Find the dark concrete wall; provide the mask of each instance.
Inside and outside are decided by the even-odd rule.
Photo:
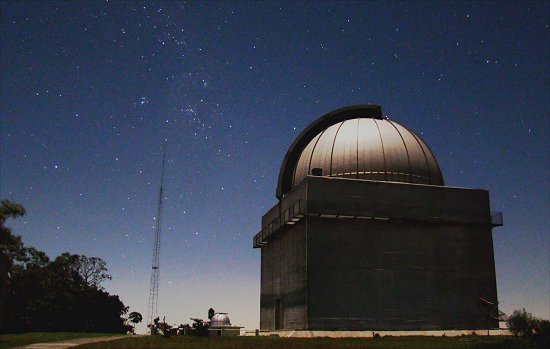
[[[309,176],[307,180],[307,209],[309,214],[315,213],[388,217],[396,219],[435,220],[439,221],[490,224],[491,222],[488,190],[457,188],[415,184],[358,180],[339,178],[315,177]]]
[[[498,323],[489,319],[479,306],[479,297],[491,300],[496,300],[496,287],[491,232],[490,227],[374,220],[313,218],[308,217],[308,306],[309,329],[327,330],[334,329],[411,330],[422,329],[469,329],[497,327]]]
[[[293,226],[285,226],[268,238],[267,244],[262,246],[261,329],[272,330],[277,328],[323,330],[340,329],[399,330],[496,328],[498,324],[495,320],[491,320],[479,305],[480,298],[494,303],[497,299],[491,223],[488,191],[484,190],[319,177],[308,177],[281,200],[280,205],[283,211],[299,199],[305,201],[304,218]],[[262,219],[263,227],[278,216],[279,209],[276,204]],[[320,218],[320,214],[384,218],[388,220],[356,218]],[[279,299],[279,324],[275,324],[275,307]]]
[[[260,329],[264,330],[285,329],[306,329],[306,225],[304,221],[293,226],[288,230],[276,236],[266,245],[262,247],[261,259]],[[281,314],[279,316],[280,322],[276,327],[275,320],[275,306],[277,298],[279,301]]]

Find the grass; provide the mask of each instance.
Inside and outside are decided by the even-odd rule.
[[[116,336],[121,334],[93,333],[60,332],[30,332],[32,333],[10,334],[0,334],[0,349],[10,348],[20,346],[36,343],[48,342],[52,342],[75,339],[76,338],[105,337],[103,336]]]
[[[143,336],[108,342],[88,344],[78,347],[90,349],[94,348],[99,349],[111,348],[115,349],[146,348],[170,348],[189,349],[193,348],[210,349],[284,349],[288,348],[305,349],[415,349],[523,349],[534,348],[531,343],[520,338],[508,337],[486,337],[482,336],[464,337],[386,337],[374,339],[370,338],[343,338],[339,339],[327,338],[316,338],[312,339],[304,338],[254,337],[220,337],[202,338],[186,336],[176,336],[169,338],[165,338],[158,336]]]

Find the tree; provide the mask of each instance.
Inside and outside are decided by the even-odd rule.
[[[128,315],[128,319],[127,320],[132,323],[134,324],[132,325],[127,325],[129,326],[128,330],[132,333],[135,333],[135,328],[136,324],[142,321],[142,315],[138,312],[132,312]]]
[[[25,250],[25,256],[22,260],[21,263],[27,267],[30,265],[38,266],[42,267],[46,266],[49,262],[49,259],[45,252],[41,251],[38,250],[33,247],[26,247]]]
[[[4,259],[9,259],[10,266],[15,259],[24,257],[24,248],[21,237],[12,235],[10,228],[4,225],[8,218],[15,218],[23,216],[26,214],[25,209],[20,205],[7,200],[2,200],[0,206],[0,255],[4,257]]]
[[[134,325],[142,321],[142,315],[138,312],[131,312],[128,317],[128,320],[134,324]]]
[[[9,276],[11,270],[15,259],[22,259],[25,255],[25,250],[21,238],[12,234],[10,228],[5,226],[5,221],[9,218],[14,218],[24,216],[26,212],[24,208],[20,204],[14,203],[8,200],[2,200],[0,206],[0,328],[2,325],[4,309],[4,305],[9,288],[10,281]]]
[[[107,272],[106,262],[98,257],[88,257],[84,255],[78,255],[65,252],[56,258],[54,261],[57,267],[57,272],[60,273],[60,276],[72,282],[77,286],[83,288],[101,288],[101,282],[112,278]]]
[[[7,200],[3,200],[1,201],[0,210],[0,224],[3,226],[4,223],[7,218],[15,218],[21,216],[25,216],[26,212],[23,206],[19,204],[11,202],[12,201]]]
[[[101,282],[112,277],[107,272],[106,263],[100,258],[73,254],[66,252],[51,261],[45,253],[32,247],[25,247],[20,236],[13,235],[10,228],[5,226],[7,218],[15,218],[25,215],[25,210],[21,205],[2,199],[0,207],[0,330],[12,332],[45,331],[70,331],[115,332],[122,333],[126,332],[123,316],[129,310],[116,295],[111,295],[101,288]]]
[[[537,319],[533,317],[531,313],[528,312],[524,309],[520,310],[514,310],[511,316],[509,316],[507,321],[507,325],[510,331],[516,336],[529,337],[533,335],[533,332],[537,322]]]
[[[107,273],[106,263],[101,258],[97,257],[88,257],[81,255],[83,256],[78,256],[78,260],[76,268],[77,271],[83,280],[85,287],[94,287],[99,288],[101,283],[106,280],[112,278],[110,274]]]
[[[523,309],[521,310],[515,310],[508,319],[507,324],[511,332],[516,336],[531,337],[537,348],[548,348],[550,345],[550,321],[534,317]]]
[[[545,320],[539,319],[539,321],[537,321],[537,325],[535,329],[535,333],[534,334],[533,339],[537,347],[542,348],[549,348],[550,346],[550,322],[549,320]]]
[[[6,304],[6,314],[10,321],[3,330],[11,332],[48,331],[118,332],[125,333],[127,329],[122,316],[127,313],[128,309],[116,295],[111,295],[103,290],[99,285],[88,285],[78,271],[82,257],[87,257],[68,253],[64,253],[50,262],[40,258],[40,253],[35,253],[35,258],[30,258],[28,263],[21,263],[14,266],[12,278],[12,291]]]

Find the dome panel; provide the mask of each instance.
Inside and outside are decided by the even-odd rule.
[[[321,168],[323,175],[328,175],[331,173],[331,169],[332,151],[336,135],[342,123],[339,123],[331,126],[325,130],[319,139],[313,151],[308,175],[313,168]],[[301,181],[303,178],[298,179]]]
[[[414,134],[402,126],[394,122],[389,121],[396,129],[400,134],[406,146],[409,158],[410,167],[410,174],[417,177],[412,182],[429,184],[430,172],[425,153]]]
[[[334,144],[332,154],[332,166],[331,173],[338,176],[356,178],[357,176],[357,135],[358,119],[344,121],[337,133]]]
[[[400,135],[394,126],[386,120],[379,121],[375,120],[375,121],[378,126],[382,140],[386,167],[386,181],[410,182],[408,174],[410,173],[409,157],[404,143]]]
[[[419,137],[415,135],[424,152],[426,156],[427,163],[429,167],[429,174],[430,184],[443,185],[444,180],[441,171],[437,162],[430,149],[424,141]]]
[[[360,118],[358,124],[358,171],[359,173],[358,178],[378,180],[386,180],[385,168],[386,169],[383,146],[380,134],[375,120],[371,118]]]

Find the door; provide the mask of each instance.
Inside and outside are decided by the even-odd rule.
[[[278,330],[283,329],[283,313],[283,308],[282,303],[280,298],[275,299],[275,325],[274,323],[275,330]]]

